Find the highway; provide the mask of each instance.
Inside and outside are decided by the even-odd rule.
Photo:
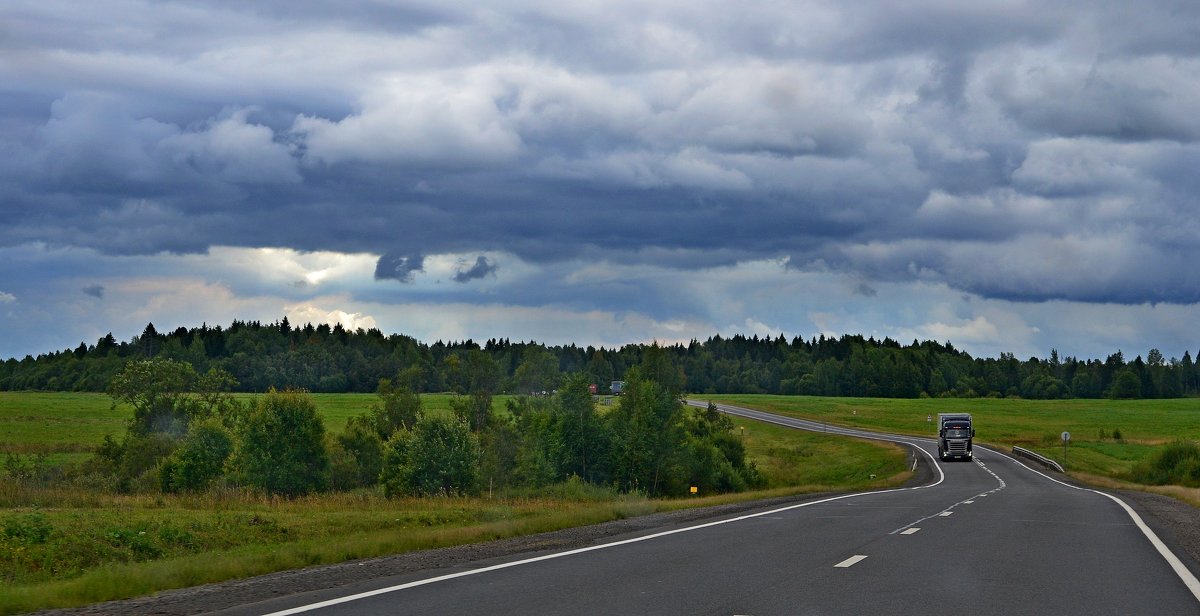
[[[333,590],[281,598],[220,612],[227,615],[508,614],[943,614],[1200,614],[1200,585],[1189,569],[1196,563],[1175,556],[1119,498],[1065,484],[1002,454],[976,447],[976,462],[936,462],[933,439],[878,435],[722,405],[722,411],[800,428],[908,443],[920,450],[933,478],[923,486],[822,498],[699,524],[649,532],[578,550],[540,553],[384,579]]]

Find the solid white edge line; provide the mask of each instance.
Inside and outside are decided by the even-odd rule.
[[[1110,499],[1119,505],[1127,514],[1168,564],[1197,600],[1200,601],[1200,581],[1162,541],[1144,521],[1141,516],[1119,497],[1098,490],[1072,485],[1049,476],[1024,464],[1019,460],[1002,452],[992,450],[997,454],[1029,471],[1068,488],[1098,494]]]
[[[909,444],[928,457],[939,474],[938,482],[907,488],[898,488],[842,495],[746,515],[609,543],[540,556],[416,581],[345,596],[265,614],[262,616],[289,616],[401,590],[532,563],[649,540],[671,535],[774,514],[791,510],[843,499],[902,491],[908,491],[937,486],[944,481],[945,476],[933,456],[914,443],[900,439],[852,435],[847,436]],[[813,430],[784,422],[754,417],[747,418],[798,429]]]

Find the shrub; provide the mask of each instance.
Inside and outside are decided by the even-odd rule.
[[[378,403],[373,405],[368,415],[363,418],[377,433],[381,441],[389,438],[398,429],[411,429],[423,414],[420,397],[405,386],[394,386],[390,379],[381,379],[377,388]]]
[[[225,463],[233,451],[233,439],[226,429],[216,421],[210,420],[192,426],[178,449],[160,466],[160,476],[163,492],[198,491],[205,489],[223,472]]]
[[[366,415],[350,418],[345,431],[332,439],[331,449],[334,488],[346,489],[373,485],[377,482],[382,469],[383,449],[384,443]]]
[[[324,442],[325,428],[311,396],[305,391],[271,391],[256,400],[244,422],[238,441],[233,463],[243,481],[272,493],[291,497],[325,489],[328,485],[329,461]]]
[[[450,495],[473,494],[478,490],[480,449],[478,438],[471,431],[466,422],[444,417],[422,417],[411,431],[397,431],[389,441],[386,448],[381,479],[388,496],[404,494],[427,495]]]
[[[1132,479],[1140,483],[1155,485],[1166,485],[1170,484],[1196,487],[1200,487],[1200,446],[1190,441],[1178,441],[1164,446],[1136,465],[1131,472]]]

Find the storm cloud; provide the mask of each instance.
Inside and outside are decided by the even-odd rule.
[[[374,256],[374,287],[349,290],[350,298],[397,301],[419,291],[420,274],[439,256],[467,261],[437,274],[460,283],[499,275],[495,258],[543,272],[538,285],[488,288],[502,297],[435,292],[437,301],[567,306],[581,310],[618,301],[655,319],[714,320],[670,302],[656,272],[708,277],[746,264],[777,263],[776,276],[838,276],[848,280],[847,297],[900,302],[885,291],[930,284],[997,302],[1192,306],[1200,302],[1200,206],[1200,115],[1200,5],[1163,0],[1124,7],[1081,2],[752,3],[733,12],[720,2],[518,2],[481,9],[477,3],[419,1],[332,8],[323,2],[169,3],[123,0],[55,4],[18,0],[5,4],[0,55],[0,249],[87,250],[113,259],[206,254],[223,247]],[[287,282],[288,294],[320,292],[315,269]],[[626,272],[617,280],[599,272],[596,263]],[[575,282],[584,278],[605,289],[592,295]]]
[[[499,265],[490,261],[483,255],[477,257],[473,265],[457,270],[454,276],[454,281],[460,283],[465,283],[469,281],[495,275]]]
[[[424,256],[420,255],[404,255],[393,253],[387,253],[379,258],[374,275],[376,280],[395,280],[405,283],[412,282],[414,274],[423,271]]]

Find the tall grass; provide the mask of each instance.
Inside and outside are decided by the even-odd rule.
[[[1187,487],[1200,487],[1200,447],[1195,442],[1181,440],[1163,446],[1134,466],[1130,474],[1131,478],[1138,483],[1153,485],[1177,485]]]

